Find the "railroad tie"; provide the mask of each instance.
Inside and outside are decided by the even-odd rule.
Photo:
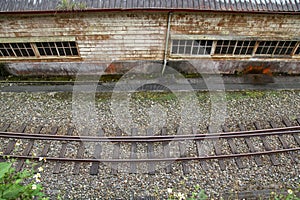
[[[50,142],[46,143],[44,147],[40,156],[41,157],[46,157],[50,147]],[[50,135],[56,135],[58,130],[58,127],[53,127],[50,132]]]
[[[65,157],[66,149],[68,144],[67,142],[63,142],[62,145],[59,155],[59,158],[63,158]],[[60,171],[61,166],[61,162],[57,162],[55,166],[54,167],[53,172],[54,174],[58,174]],[[73,134],[74,128],[70,128],[69,130],[68,128],[67,135],[69,136]]]
[[[249,137],[245,137],[245,141],[251,153],[252,152],[257,152],[257,151],[254,146],[250,138]],[[254,159],[257,166],[263,166],[263,163],[260,156],[254,156]],[[244,125],[240,124],[238,124],[239,127],[241,131],[246,131],[246,129]]]
[[[262,139],[263,145],[266,151],[272,151],[272,150],[267,140],[266,141],[266,136],[260,136],[261,141]],[[271,154],[270,156],[269,154],[272,164],[275,165],[275,166],[280,164],[280,163],[274,154]],[[254,125],[257,130],[261,130],[262,129],[259,122],[254,122]]]
[[[239,154],[239,153],[233,139],[232,138],[228,138],[230,139],[227,139],[227,141],[233,154]],[[242,169],[246,167],[243,163],[241,158],[240,157],[236,157],[238,158],[235,158],[235,161],[239,169]],[[226,126],[222,126],[223,132],[229,132],[228,127]]]
[[[79,145],[76,156],[76,158],[80,159],[84,157],[84,155],[85,147],[83,142],[80,142]],[[73,168],[73,173],[74,175],[78,175],[80,170],[80,162],[75,162]],[[83,135],[88,135],[89,129],[87,128],[85,128],[83,132]]]
[[[220,143],[219,139],[211,139],[212,142],[214,147],[215,153],[217,155],[222,155],[222,152],[220,147]],[[221,170],[225,170],[226,169],[226,165],[224,161],[224,159],[219,159],[218,162],[221,169]],[[216,131],[214,130],[212,126],[208,126],[208,132],[211,133],[215,133]]]
[[[24,156],[28,156],[30,153],[34,144],[34,140],[32,139],[30,139],[22,154]],[[18,173],[22,168],[24,164],[25,160],[24,159],[20,159],[22,160],[19,160],[15,168]],[[40,134],[41,130],[42,130],[43,126],[39,126],[35,131],[34,134]]]
[[[7,130],[10,126],[10,124],[6,124],[2,127],[1,127],[0,131],[2,132],[6,132]]]
[[[120,142],[116,142],[113,146],[114,146],[113,151],[113,159],[119,159],[120,149]],[[118,173],[118,164],[117,162],[113,162],[112,164],[111,162],[111,172],[113,175],[117,175]],[[121,136],[121,129],[118,128],[116,134],[116,136]]]
[[[170,146],[169,142],[164,142],[162,143],[163,147],[164,157],[166,158],[170,158]],[[166,173],[171,173],[172,171],[172,162],[168,162],[164,163],[166,164],[165,171],[166,169]],[[164,126],[161,130],[161,135],[167,135],[167,128],[165,127]]]
[[[6,124],[2,127],[1,127],[0,131],[2,132],[6,132],[10,126],[10,124]],[[0,159],[0,162],[4,162],[5,160],[4,158],[3,160],[3,155]],[[2,153],[4,150],[5,149],[2,149]],[[3,148],[4,148],[4,147],[3,146]]]
[[[148,142],[147,145],[148,155],[148,159],[150,159],[150,160],[155,158],[154,149],[153,142]],[[155,163],[153,162],[149,162],[148,165],[148,172],[150,175],[154,175],[155,173]],[[153,128],[148,128],[147,131],[147,136],[153,136]]]
[[[278,138],[282,145],[284,149],[289,149],[290,147],[286,141],[285,140],[283,136],[284,135],[278,135]],[[293,161],[298,163],[297,157],[296,159],[294,152],[293,154],[293,152],[289,152],[290,155],[292,160]],[[274,128],[278,128],[277,124],[275,122],[271,121],[269,122],[271,127]]]
[[[198,157],[202,157],[203,156],[201,150],[201,143],[204,141],[199,140],[195,140],[197,150],[198,156]],[[207,162],[204,160],[200,160],[200,164],[202,168],[204,171],[208,171],[209,169]],[[195,127],[193,127],[192,131],[194,135],[197,135],[198,133]]]
[[[293,136],[298,145],[300,146],[300,138],[298,134],[299,133],[295,133],[294,135],[293,133]],[[288,119],[286,117],[284,120],[285,125],[288,126],[292,126]],[[296,120],[298,124],[299,126],[300,124],[300,118],[297,118]]]
[[[102,147],[102,146],[101,142],[98,142],[95,147],[93,158],[96,159],[101,159]],[[94,161],[96,162],[92,162],[92,164],[90,168],[90,175],[97,175],[99,171],[99,166],[100,162],[98,161]],[[104,132],[103,129],[100,129],[98,132],[97,136],[100,137],[104,136]]]
[[[15,146],[17,142],[17,140],[15,139],[10,139],[10,141],[9,141],[7,146],[3,153],[3,155],[10,155],[15,147]],[[26,128],[26,124],[23,124],[17,131],[17,132],[22,133],[24,133]],[[2,162],[6,160],[2,159],[0,161],[2,161]]]
[[[45,144],[40,156],[39,157],[43,158],[47,157],[47,154],[49,151],[51,143],[50,142],[46,142],[46,144]],[[50,132],[50,135],[56,135],[58,130],[58,127],[56,126],[52,128]],[[40,164],[37,164],[34,168],[36,171],[42,164],[43,163],[38,163]]]
[[[186,157],[186,141],[178,141],[179,148],[180,158],[182,158]],[[190,170],[189,169],[187,161],[182,161],[181,164],[182,162],[182,166],[183,174],[188,174]],[[178,125],[177,130],[177,135],[182,135],[182,130]]]
[[[131,145],[131,150],[130,159],[134,159],[133,160],[137,159],[137,144],[136,142],[132,142]],[[133,174],[137,173],[137,163],[135,162],[131,162],[130,165],[130,173]],[[132,136],[136,136],[137,134],[137,130],[136,128],[132,128],[131,131]]]

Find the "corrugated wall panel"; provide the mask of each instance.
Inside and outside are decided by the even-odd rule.
[[[95,60],[120,59],[121,58],[132,59],[130,58],[146,60],[145,59],[163,60],[165,34],[167,25],[167,14],[158,15],[157,13],[153,14],[140,13],[140,14],[129,13],[125,14],[116,13],[104,14],[81,14],[80,16],[68,15],[70,16],[61,15],[32,17],[2,18],[0,20],[0,37],[39,37],[67,36],[71,35],[76,37],[82,58],[90,61]]]
[[[172,20],[172,34],[181,35],[179,34],[186,35],[190,34],[195,35],[225,35],[240,36],[263,37],[271,37],[275,36],[278,38],[290,38],[299,37],[300,27],[300,16],[294,15],[283,15],[279,16],[269,15],[261,15],[257,14],[255,15],[233,14],[229,15],[215,14],[197,14],[199,15],[174,14]]]
[[[145,60],[149,59],[158,60],[162,60],[164,56],[165,38],[167,26],[167,14],[149,13],[114,13],[106,14],[94,13],[90,14],[89,13],[77,15],[54,15],[30,17],[21,16],[13,18],[9,17],[2,17],[0,20],[0,37],[42,37],[65,36],[74,36],[77,40],[81,55],[84,60],[94,61],[114,59],[136,59]],[[172,17],[171,23],[171,35],[184,35],[241,36],[279,38],[290,38],[299,37],[300,27],[300,15],[283,15],[235,14],[184,13],[178,14],[174,13]]]

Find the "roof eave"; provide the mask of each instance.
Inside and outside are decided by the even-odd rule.
[[[192,9],[184,8],[186,9],[181,8],[181,9],[174,8],[170,9],[162,8],[129,8],[131,9],[117,8],[112,9],[110,8],[105,9],[101,8],[103,9],[95,9],[73,10],[42,10],[12,11],[8,11],[0,12],[0,16],[2,14],[12,15],[13,14],[55,14],[72,13],[76,13],[80,12],[84,13],[91,12],[132,12],[134,11],[143,12],[189,12],[220,13],[235,13],[254,14],[288,14],[299,15],[300,11],[273,11],[263,10],[259,11],[243,10],[220,10],[198,9]]]

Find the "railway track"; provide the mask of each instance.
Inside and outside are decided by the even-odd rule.
[[[262,166],[266,163],[264,158],[267,158],[267,162],[273,165],[281,165],[279,155],[288,156],[294,163],[299,163],[300,159],[300,118],[296,119],[297,125],[294,127],[289,119],[283,118],[284,127],[273,122],[269,122],[270,127],[263,129],[257,121],[253,124],[256,130],[248,130],[241,124],[238,125],[240,131],[230,132],[226,126],[222,126],[222,132],[215,132],[212,127],[208,127],[207,134],[199,133],[194,127],[189,134],[184,134],[180,126],[175,130],[176,134],[169,135],[167,128],[162,128],[159,135],[155,134],[151,128],[146,130],[146,134],[142,136],[137,134],[137,129],[133,128],[131,136],[123,136],[120,130],[113,136],[107,136],[101,128],[95,136],[77,136],[73,135],[74,129],[70,128],[65,135],[57,135],[58,131],[58,127],[53,127],[51,131],[47,134],[41,134],[43,127],[38,127],[34,133],[26,133],[26,125],[22,125],[16,132],[8,132],[9,124],[3,126],[0,130],[0,138],[2,143],[1,156],[1,161],[8,157],[17,159],[16,170],[21,170],[26,159],[38,160],[42,159],[55,162],[53,173],[60,173],[62,163],[66,163],[73,166],[72,174],[76,174],[80,173],[80,165],[83,163],[91,163],[89,171],[91,175],[97,175],[99,172],[99,167],[104,164],[110,168],[110,173],[114,174],[118,173],[122,163],[129,164],[129,173],[137,173],[138,165],[142,165],[147,166],[147,174],[156,174],[158,167],[163,166],[163,170],[167,173],[172,173],[174,163],[180,163],[183,174],[189,173],[189,162],[198,162],[200,167],[204,170],[208,169],[208,161],[213,159],[217,161],[221,170],[226,170],[226,160],[234,160],[237,168],[243,168],[248,167],[244,164],[243,159],[252,159],[257,166]],[[52,142],[61,143],[57,146],[59,154],[55,156],[50,155],[50,147]],[[76,153],[72,156],[67,155],[68,146],[72,144],[76,143]],[[14,150],[21,140],[23,145],[22,151],[18,153]],[[270,137],[278,142],[278,147],[273,148],[269,141]],[[202,150],[210,143],[213,152],[208,153]],[[128,152],[125,157],[121,155],[122,146],[126,146]],[[85,150],[86,146],[93,146],[92,154],[88,154]],[[245,150],[240,150],[237,140],[248,148]],[[145,151],[142,157],[138,156],[141,144]],[[32,153],[33,148],[38,148],[40,153],[36,155]],[[109,145],[110,156],[104,156],[106,149]],[[257,148],[255,141],[261,144],[261,148]],[[193,153],[186,149],[192,149]],[[40,145],[35,145],[39,141]]]

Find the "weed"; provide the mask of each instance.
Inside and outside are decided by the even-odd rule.
[[[174,190],[170,188],[167,189],[168,195],[168,200],[174,200],[176,199],[181,200],[185,199],[190,200],[206,200],[208,198],[203,189],[201,189],[199,185],[196,185],[194,188],[194,190],[191,195],[184,194],[184,193],[172,191]]]
[[[286,194],[278,194],[274,192],[271,193],[271,195],[270,199],[279,200],[300,200],[300,198],[298,195],[297,197],[297,192],[299,195],[300,191],[300,184],[297,189],[293,190],[292,189],[288,189]]]
[[[6,161],[8,162],[4,162],[0,163],[0,199],[6,200],[17,199],[48,199],[42,191],[43,187],[39,184],[40,180],[40,174],[39,172],[35,173],[33,170],[29,171],[30,170],[24,170],[20,172],[16,172],[14,168],[12,166],[13,161]],[[25,162],[28,164],[31,162],[27,161]],[[25,182],[30,182],[26,184],[25,183]],[[42,170],[42,168],[39,169]]]
[[[70,10],[68,11],[72,10],[70,11],[75,10],[83,10],[87,8],[87,5],[84,3],[76,3],[72,2],[69,0],[60,0],[62,1],[58,4],[56,8],[59,10]]]

